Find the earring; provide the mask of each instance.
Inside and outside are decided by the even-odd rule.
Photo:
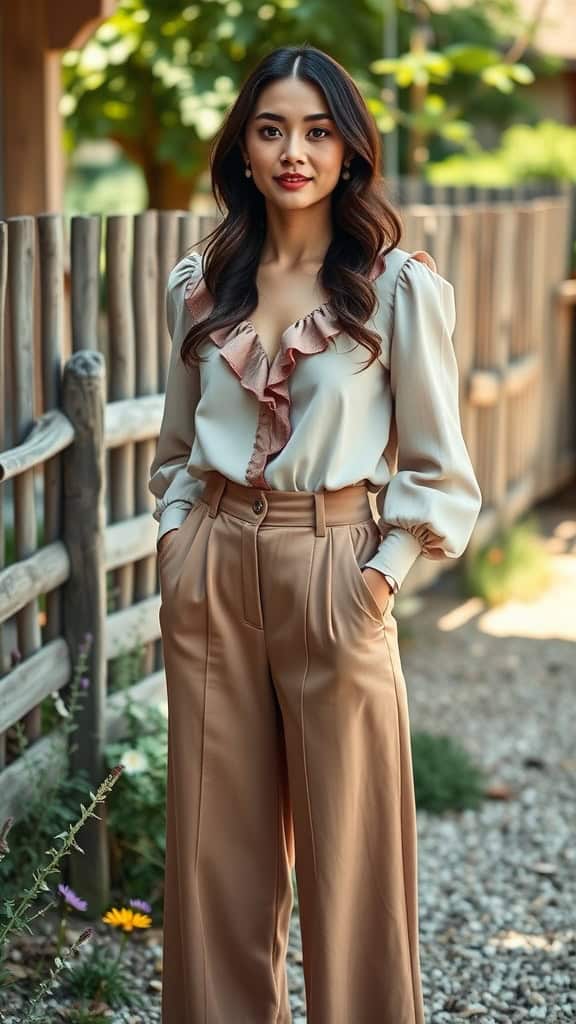
[[[346,180],[350,179],[351,173],[350,175],[349,165],[345,165],[345,168],[342,173],[342,178]]]
[[[252,172],[248,164],[245,167],[245,172],[244,172],[246,177],[249,178],[252,176]]]

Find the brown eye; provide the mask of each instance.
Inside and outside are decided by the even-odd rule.
[[[278,129],[274,126],[266,126],[259,130],[259,134],[265,138],[273,138],[276,136],[265,135],[266,132],[271,131],[277,131]],[[320,137],[328,137],[331,133],[327,129],[320,127],[316,127],[310,130],[313,132],[323,132],[325,135]]]

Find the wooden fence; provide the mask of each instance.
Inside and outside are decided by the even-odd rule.
[[[159,601],[152,497],[146,486],[161,418],[170,347],[164,308],[165,282],[172,265],[212,224],[190,213],[147,211],[136,216],[73,217],[69,225],[58,215],[16,218],[0,223],[0,395],[6,396],[0,423],[0,746],[0,818],[25,813],[36,768],[48,779],[62,777],[70,760],[58,729],[42,734],[42,707],[52,693],[67,688],[86,631],[93,635],[88,672],[91,684],[83,703],[73,767],[85,768],[95,788],[104,775],[103,753],[106,742],[122,736],[125,695],[144,703],[165,695],[158,616]],[[569,279],[570,205],[566,195],[504,201],[405,206],[405,249],[426,248],[436,259],[439,271],[454,283],[457,302],[456,350],[459,363],[463,428],[483,493],[483,509],[469,550],[567,480],[576,465],[572,392],[573,352],[572,309],[576,299],[576,281]],[[110,889],[105,813],[101,822],[91,818],[82,835],[86,856],[73,859],[73,881],[94,908],[104,906]],[[114,667],[120,654],[138,649],[143,652],[140,678],[126,691],[115,687]],[[420,559],[404,589],[421,586],[448,566]],[[29,743],[24,755],[16,753],[11,739],[16,723],[23,723]],[[6,547],[8,512],[13,523],[13,545],[7,562]]]

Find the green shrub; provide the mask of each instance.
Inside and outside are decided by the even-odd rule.
[[[552,576],[549,557],[541,541],[537,519],[531,512],[518,522],[500,530],[491,540],[474,554],[464,571],[468,593],[481,597],[489,606],[495,606],[509,600],[533,600],[550,583]]]
[[[55,827],[63,832],[74,817],[79,803],[89,788],[89,778],[82,769],[56,779],[46,778],[41,767],[24,760],[28,773],[30,795],[23,814],[11,830],[12,859],[0,859],[0,890],[6,900],[25,887],[26,881],[52,841]],[[90,683],[87,673],[88,659],[93,637],[87,632],[80,646],[70,683],[60,691],[54,691],[50,698],[53,710],[47,717],[58,722],[52,734],[61,733],[70,754],[78,747],[73,737],[78,727],[77,715]],[[18,753],[24,757],[28,749],[28,740],[21,722],[16,722],[10,731],[17,742]],[[14,650],[12,658],[21,659],[20,651]]]
[[[436,736],[423,732],[415,732],[412,737],[412,754],[416,800],[417,807],[436,813],[452,810],[458,811],[469,808],[476,808],[480,805],[485,784],[485,779],[483,771],[473,763],[468,753],[449,736]]]
[[[484,187],[496,187],[511,186],[533,180],[551,180],[569,182],[576,182],[576,129],[550,120],[544,120],[535,125],[516,124],[503,131],[499,148],[488,151],[478,148],[476,152],[469,154],[455,154],[437,163],[430,163],[426,169],[426,177],[431,183],[443,185],[474,185]]]
[[[89,781],[85,773],[78,772],[75,776],[62,779],[56,791],[51,790],[45,793],[40,787],[25,814],[11,829],[11,858],[0,861],[0,888],[3,899],[13,898],[24,887],[33,870],[42,859],[47,848],[53,840],[54,833],[63,831],[76,814],[78,805],[89,789]]]
[[[132,700],[127,703],[126,717],[128,726],[125,741],[108,744],[105,751],[107,764],[123,763],[125,769],[113,800],[109,802],[107,819],[110,844],[113,885],[127,895],[146,893],[152,905],[162,900],[164,871],[166,779],[167,765],[167,718],[155,705],[136,705]]]
[[[105,1002],[114,1009],[124,1006],[134,1007],[143,1005],[142,997],[134,992],[133,982],[125,970],[104,950],[95,946],[90,956],[86,957],[80,962],[69,967],[65,982],[67,991],[83,1000],[96,1000]]]

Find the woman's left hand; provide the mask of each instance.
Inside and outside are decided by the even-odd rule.
[[[361,570],[366,580],[367,584],[382,612],[385,607],[389,597],[392,593],[392,589],[382,573],[377,570],[370,568],[366,568]],[[372,578],[372,583],[369,582]]]
[[[435,261],[433,257],[427,251],[423,250],[417,250],[411,253],[411,255],[414,258],[428,266],[432,271],[437,272],[437,266]]]

